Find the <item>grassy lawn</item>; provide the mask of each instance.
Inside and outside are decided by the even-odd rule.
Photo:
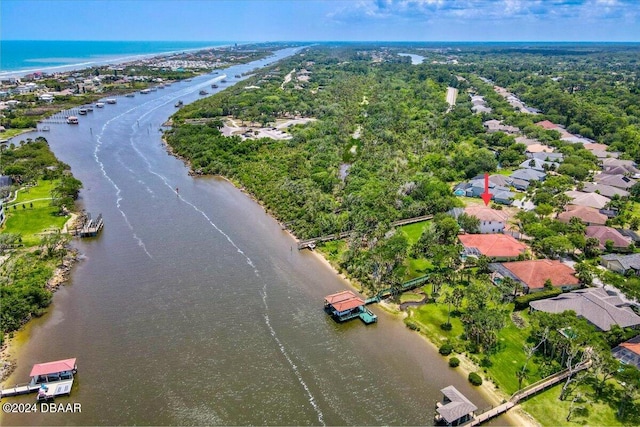
[[[409,302],[414,302],[421,301],[424,297],[424,295],[419,294],[411,292],[404,292],[406,293],[401,294],[399,299],[400,303]]]
[[[524,350],[525,339],[529,336],[530,331],[529,327],[522,329],[517,328],[509,318],[506,327],[499,332],[498,337],[502,348],[490,358],[493,365],[487,369],[488,373],[494,380],[506,393],[511,394],[518,390],[518,380],[516,376],[516,371],[522,367],[527,359]],[[527,366],[529,373],[528,378],[523,381],[522,385],[523,387],[540,379],[537,367],[532,359]]]
[[[571,397],[562,402],[558,399],[563,384],[559,384],[546,391],[532,397],[521,404],[522,408],[536,419],[542,426],[574,426],[583,425],[606,426],[618,426],[625,425],[616,418],[615,409],[605,403],[590,400],[591,389],[585,388],[577,390],[590,401],[586,403],[579,404],[579,406],[585,406],[587,410],[583,413],[575,413],[570,421],[566,420],[571,402]]]
[[[505,176],[510,176],[513,172],[516,169],[510,168],[502,168],[504,169],[500,169],[493,173],[496,174],[497,174]]]
[[[0,134],[0,140],[9,139],[21,134],[24,133],[28,132],[33,130],[33,128],[21,129],[15,129],[11,128],[13,129],[8,129]]]
[[[332,264],[337,265],[339,264],[342,254],[347,251],[348,247],[346,241],[342,240],[335,240],[337,241],[332,241],[321,243],[317,246],[317,250],[321,252]]]
[[[40,200],[32,202],[34,207],[30,208],[30,200],[50,197],[50,191],[57,182],[47,181],[39,181],[37,186],[29,189],[28,192],[19,191],[15,206],[6,208],[7,220],[2,231],[5,232],[22,234],[24,246],[33,246],[39,244],[41,237],[40,233],[47,230],[57,229],[61,229],[68,218],[57,215],[58,209],[50,205],[50,200]]]
[[[422,222],[416,223],[398,227],[399,230],[404,233],[408,241],[409,245],[414,245],[419,239],[425,229],[430,226],[430,221],[424,221]]]
[[[429,303],[416,308],[409,308],[409,319],[414,322],[427,337],[438,346],[442,345],[447,340],[453,343],[457,342],[459,336],[463,334],[463,326],[459,319],[455,317],[451,316],[451,323],[453,326],[451,331],[446,331],[440,328],[441,324],[446,323],[448,310],[447,305],[443,304],[439,304]]]

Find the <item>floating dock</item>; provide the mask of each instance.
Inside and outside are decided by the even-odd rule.
[[[342,322],[356,318],[360,318],[365,324],[369,324],[377,322],[377,316],[367,308],[366,309],[365,301],[350,291],[343,291],[338,293],[326,296],[324,302],[324,308],[327,314],[331,315],[333,319],[339,322]]]

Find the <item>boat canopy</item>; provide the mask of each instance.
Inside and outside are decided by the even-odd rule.
[[[68,359],[38,364],[35,364],[32,369],[30,375],[32,377],[40,375],[46,375],[56,373],[69,371],[73,371],[76,367],[76,358]]]
[[[330,305],[339,312],[341,312],[365,305],[364,301],[360,298],[356,296],[353,292],[349,291],[345,291],[334,294],[325,297],[325,303]]]

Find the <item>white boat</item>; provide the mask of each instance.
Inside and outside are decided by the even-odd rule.
[[[104,107],[104,103],[100,102],[98,102],[97,104],[96,102],[96,107],[98,108],[102,108]]]
[[[44,132],[50,131],[50,127],[46,125],[44,126],[43,126],[39,129]]]
[[[135,97],[135,94],[133,93],[129,93],[125,95],[125,97],[129,97],[131,98]]]
[[[87,110],[84,108],[80,108],[82,109],[78,109],[80,110],[78,111],[80,115],[85,115],[87,114]]]
[[[106,103],[109,104],[116,104],[117,102],[118,101],[114,98],[108,98],[107,100],[106,98]]]
[[[73,383],[73,377],[77,372],[76,358],[44,363],[34,365],[30,373],[31,381],[28,387],[34,387],[39,386],[37,396],[37,400],[52,400],[55,396],[62,395],[69,395],[71,391]]]
[[[78,117],[74,116],[69,116],[66,121],[67,121],[68,124],[78,124],[79,122]]]
[[[157,90],[157,88],[156,87],[152,87],[147,90],[150,90],[152,92],[156,92]]]
[[[150,89],[144,89],[139,92],[142,94],[148,94],[150,93]]]

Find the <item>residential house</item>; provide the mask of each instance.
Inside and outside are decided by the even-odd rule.
[[[464,248],[464,255],[471,257],[478,257],[482,255],[486,256],[495,261],[501,261],[514,260],[526,252],[528,247],[511,236],[503,234],[463,234],[458,237]]]
[[[635,230],[617,228],[615,229],[622,235],[630,239],[637,247],[640,243],[640,236]]]
[[[480,223],[480,233],[484,234],[497,233],[502,233],[509,219],[509,214],[502,210],[498,210],[485,206],[469,206],[463,209],[458,208],[453,210],[456,218],[463,212],[470,216],[473,216],[479,219]]]
[[[526,153],[527,157],[529,158],[533,158],[542,160],[546,161],[559,163],[563,161],[563,154],[561,153],[545,152],[535,152],[531,153]]]
[[[560,139],[570,139],[575,137],[565,129],[559,125],[553,123],[548,120],[543,120],[534,124],[547,130],[552,130],[556,131],[560,133]],[[572,140],[568,142],[573,142]]]
[[[636,315],[630,307],[616,295],[610,295],[604,288],[586,288],[563,294],[553,298],[546,299],[530,302],[531,309],[551,313],[561,313],[565,311],[574,311],[579,317],[583,317],[600,331],[609,331],[613,325],[617,325],[623,328],[629,327],[637,329],[640,325],[640,316]]]
[[[558,214],[557,218],[560,222],[569,223],[571,218],[575,217],[581,220],[581,222],[587,225],[604,225],[609,217],[601,213],[596,209],[591,207],[575,205],[567,205],[564,212]]]
[[[599,183],[585,183],[582,191],[588,193],[597,193],[606,197],[611,198],[616,195],[623,197],[628,197],[630,193],[626,190],[608,185]]]
[[[452,385],[440,390],[444,394],[442,402],[437,402],[436,407],[437,414],[434,419],[436,424],[443,424],[447,426],[456,426],[464,424],[472,420],[475,412],[478,408]]]
[[[533,145],[538,145],[542,146],[544,144],[540,141],[535,139],[531,139],[524,136],[520,136],[515,138],[515,143],[520,143],[526,145],[527,147]],[[553,151],[553,148],[550,147],[549,153]]]
[[[522,191],[526,191],[530,184],[528,180],[513,178],[512,179],[511,185],[516,189]]]
[[[509,176],[514,179],[519,179],[529,181],[543,181],[546,177],[546,173],[538,171],[531,169],[518,169]]]
[[[555,170],[559,167],[559,163],[542,160],[536,158],[532,158],[524,161],[518,167],[526,169],[531,169],[542,172],[546,172],[548,170]]]
[[[626,190],[630,189],[634,185],[638,182],[637,181],[622,174],[609,174],[601,173],[595,177],[595,181],[601,184],[608,185]]]
[[[603,209],[611,200],[604,196],[600,195],[596,193],[588,193],[577,191],[568,191],[564,193],[564,194],[570,197],[572,200],[571,204],[575,205],[591,207],[598,209]]]
[[[513,202],[515,198],[515,193],[512,192],[508,190],[502,189],[491,193],[494,195],[493,196],[492,200],[496,203],[502,204],[505,205],[511,205]]]
[[[501,121],[493,119],[483,122],[483,126],[484,126],[488,133],[502,132],[510,134],[514,134],[520,132],[520,129],[514,126],[504,125]]]
[[[622,363],[634,366],[640,370],[640,335],[639,335],[619,345],[612,350],[612,356],[618,360]]]
[[[567,290],[579,287],[580,283],[575,274],[574,269],[556,260],[540,259],[541,260],[520,261],[501,263],[492,263],[488,266],[492,272],[492,279],[495,283],[501,280],[505,277],[509,277],[521,284],[525,293],[541,291],[545,288],[545,283],[549,280],[553,287],[559,288]]]
[[[636,163],[630,160],[622,160],[615,158],[607,158],[602,161],[602,165],[603,171],[609,171],[613,169],[618,167],[622,168],[627,172],[622,172],[622,174],[629,174],[634,175],[640,173],[640,170],[636,168]]]
[[[631,272],[636,275],[640,275],[640,254],[621,255],[619,254],[607,254],[600,257],[600,264],[610,270],[622,274],[627,274],[627,272]]]
[[[596,238],[600,242],[599,249],[605,249],[607,241],[611,241],[613,245],[612,248],[618,251],[628,251],[633,242],[632,240],[624,236],[613,228],[600,225],[592,225],[586,227],[585,234],[586,238]]]
[[[537,153],[548,153],[550,154],[554,152],[554,148],[551,147],[547,145],[539,143],[534,140],[530,140],[534,143],[527,145],[525,153],[528,156]]]

